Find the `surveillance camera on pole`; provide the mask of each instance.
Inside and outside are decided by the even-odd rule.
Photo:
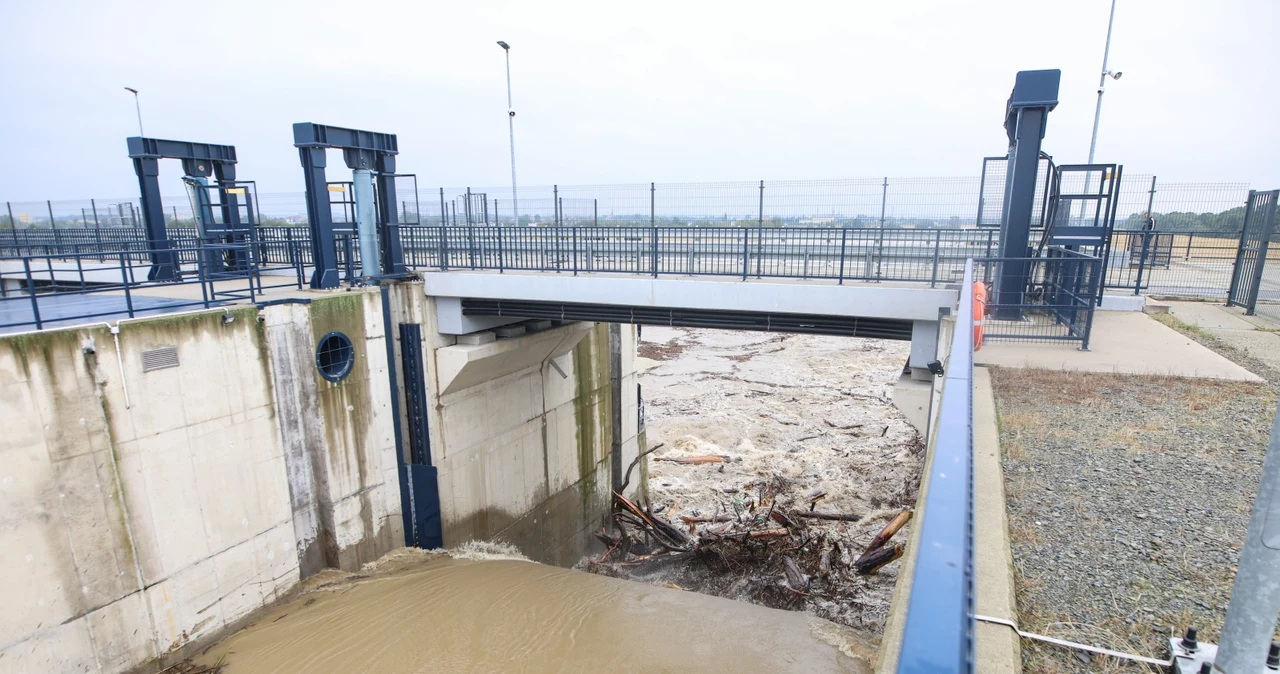
[[[1116,80],[1120,79],[1122,73],[1109,70],[1107,68],[1114,16],[1116,1],[1112,0],[1101,72],[1099,84],[1097,90],[1097,99],[1093,129],[1087,163],[1092,164],[1094,160],[1102,100],[1106,78],[1110,77]]]

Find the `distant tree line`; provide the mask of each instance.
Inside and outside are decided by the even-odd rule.
[[[1237,233],[1243,227],[1245,206],[1239,206],[1216,213],[1172,212],[1153,214],[1155,229],[1160,231],[1206,233],[1212,232]],[[1141,230],[1147,227],[1147,213],[1134,213],[1122,222],[1117,224],[1117,229],[1130,230]]]

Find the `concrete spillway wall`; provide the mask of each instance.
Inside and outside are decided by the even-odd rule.
[[[148,662],[167,662],[238,626],[321,568],[352,570],[405,543],[395,428],[408,429],[399,331],[388,329],[377,289],[339,293],[308,293],[295,303],[123,321],[114,332],[107,324],[0,338],[0,598],[0,672],[127,671]],[[421,324],[423,357],[431,461],[439,470],[440,511],[446,546],[472,539],[504,538],[537,560],[570,565],[586,550],[608,507],[615,417],[620,427],[625,468],[639,448],[634,328],[622,325],[621,409],[611,399],[608,325],[571,323],[481,345],[436,332],[434,302],[417,283],[400,283],[389,292],[391,322]],[[337,384],[321,377],[315,365],[316,342],[331,331],[346,333],[355,347],[351,373]],[[391,386],[392,370],[401,372],[397,419]],[[388,364],[387,335],[395,341],[396,362]]]
[[[6,671],[122,671],[224,629],[290,590],[307,571],[333,565],[354,570],[402,541],[394,449],[389,430],[385,358],[374,343],[383,339],[377,295],[360,293],[264,309],[244,308],[121,323],[118,346],[108,325],[37,333],[0,339],[0,458],[0,592],[9,608],[0,619],[0,661]],[[341,328],[359,342],[352,375],[338,385],[314,375],[311,332]],[[280,350],[280,333],[308,335],[296,353]],[[156,350],[169,350],[168,366],[152,369]],[[314,467],[301,471],[289,450],[299,451]],[[317,431],[319,435],[298,434],[299,427]]]
[[[472,539],[500,538],[516,545],[531,559],[559,565],[573,565],[590,545],[592,528],[598,529],[607,510],[612,476],[613,409],[611,403],[608,324],[572,323],[529,334],[480,344],[458,343],[458,338],[441,335],[428,361],[435,363],[431,428],[433,461],[438,468],[445,543],[450,546]],[[618,326],[621,340],[621,464],[624,471],[639,451],[637,374],[635,368],[636,338],[634,326]],[[630,480],[628,492],[636,493],[642,478],[639,467]]]

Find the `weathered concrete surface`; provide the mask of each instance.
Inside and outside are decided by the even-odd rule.
[[[225,325],[220,312],[127,322],[120,327],[120,367],[111,333],[104,327],[28,334],[0,340],[0,403],[6,428],[0,435],[0,513],[0,592],[9,607],[0,623],[0,662],[11,671],[122,671],[218,630],[287,591],[298,579],[288,491],[267,368],[254,308],[231,311],[235,321]],[[140,352],[162,346],[177,347],[180,366],[143,373]]]
[[[352,571],[404,542],[388,374],[379,295],[373,292],[320,295],[308,304],[269,305],[262,311],[285,458],[301,573],[304,578],[327,566]],[[321,377],[314,363],[315,348],[321,338],[333,330],[348,335],[356,351],[351,373],[339,383],[330,382]]]
[[[0,619],[0,670],[122,672],[206,640],[289,592],[300,580],[300,559],[310,572],[319,564],[355,569],[403,542],[380,300],[375,292],[341,294],[317,294],[311,304],[267,307],[267,326],[253,307],[124,321],[119,326],[119,349],[107,325],[0,338],[0,592],[8,609]],[[353,339],[357,358],[351,375],[338,385],[322,380],[313,365],[316,336],[340,329]],[[164,347],[176,349],[178,366],[143,371],[142,352]]]
[[[1273,331],[1275,327],[1267,320],[1258,316],[1246,316],[1243,309],[1205,302],[1181,302],[1169,301],[1169,312],[1181,322],[1198,327],[1231,346],[1247,353],[1273,368],[1280,369],[1280,335]]]
[[[424,274],[425,291],[431,296],[460,298],[520,299],[524,300],[721,310],[732,310],[872,317],[936,322],[941,308],[952,309],[958,296],[956,291],[942,288],[931,289],[918,284],[837,285],[829,281],[776,279],[743,281],[738,277],[671,277],[653,278],[638,275],[596,274],[577,276],[541,273],[450,271]]]
[[[425,297],[424,332],[431,335],[426,346],[428,369],[432,455],[438,474],[445,545],[454,546],[469,540],[497,538],[512,543],[532,559],[559,565],[573,565],[592,544],[591,530],[599,526],[609,504],[611,438],[607,324],[571,324],[482,344],[457,344],[456,338],[438,333],[434,297]],[[635,326],[622,326],[622,407],[623,465],[627,466],[639,451],[635,357]],[[634,477],[628,491],[635,494],[640,482]]]
[[[349,376],[337,383],[326,381],[315,367],[309,368],[316,386],[323,433],[323,470],[327,470],[328,500],[332,505],[333,541],[326,540],[326,532],[321,532],[322,543],[328,550],[330,566],[352,571],[404,543],[394,432],[391,399],[381,301],[377,290],[330,295],[312,302],[309,313],[312,344],[317,344],[328,332],[341,331],[352,340],[356,358]]]
[[[893,388],[893,401],[895,405],[904,415],[916,430],[923,435],[927,435],[927,428],[929,412],[932,397],[933,383],[917,380],[906,374],[900,376]]]
[[[1017,623],[1012,556],[1004,491],[1004,484],[994,397],[989,374],[985,368],[974,368],[974,568],[974,609],[977,614],[1006,619]],[[996,674],[1022,672],[1020,638],[1010,627],[980,622],[975,627],[975,671]]]
[[[1079,351],[1075,345],[998,342],[989,342],[974,355],[978,364],[1014,367],[1030,367],[1095,372],[1106,372],[1212,378],[1246,381],[1262,381],[1259,377],[1172,329],[1139,312],[1096,312],[1089,352]]]

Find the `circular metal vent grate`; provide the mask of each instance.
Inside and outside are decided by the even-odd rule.
[[[348,376],[352,368],[354,357],[354,350],[351,340],[343,333],[334,331],[324,335],[319,342],[316,351],[316,365],[322,377],[331,382],[339,382]]]

